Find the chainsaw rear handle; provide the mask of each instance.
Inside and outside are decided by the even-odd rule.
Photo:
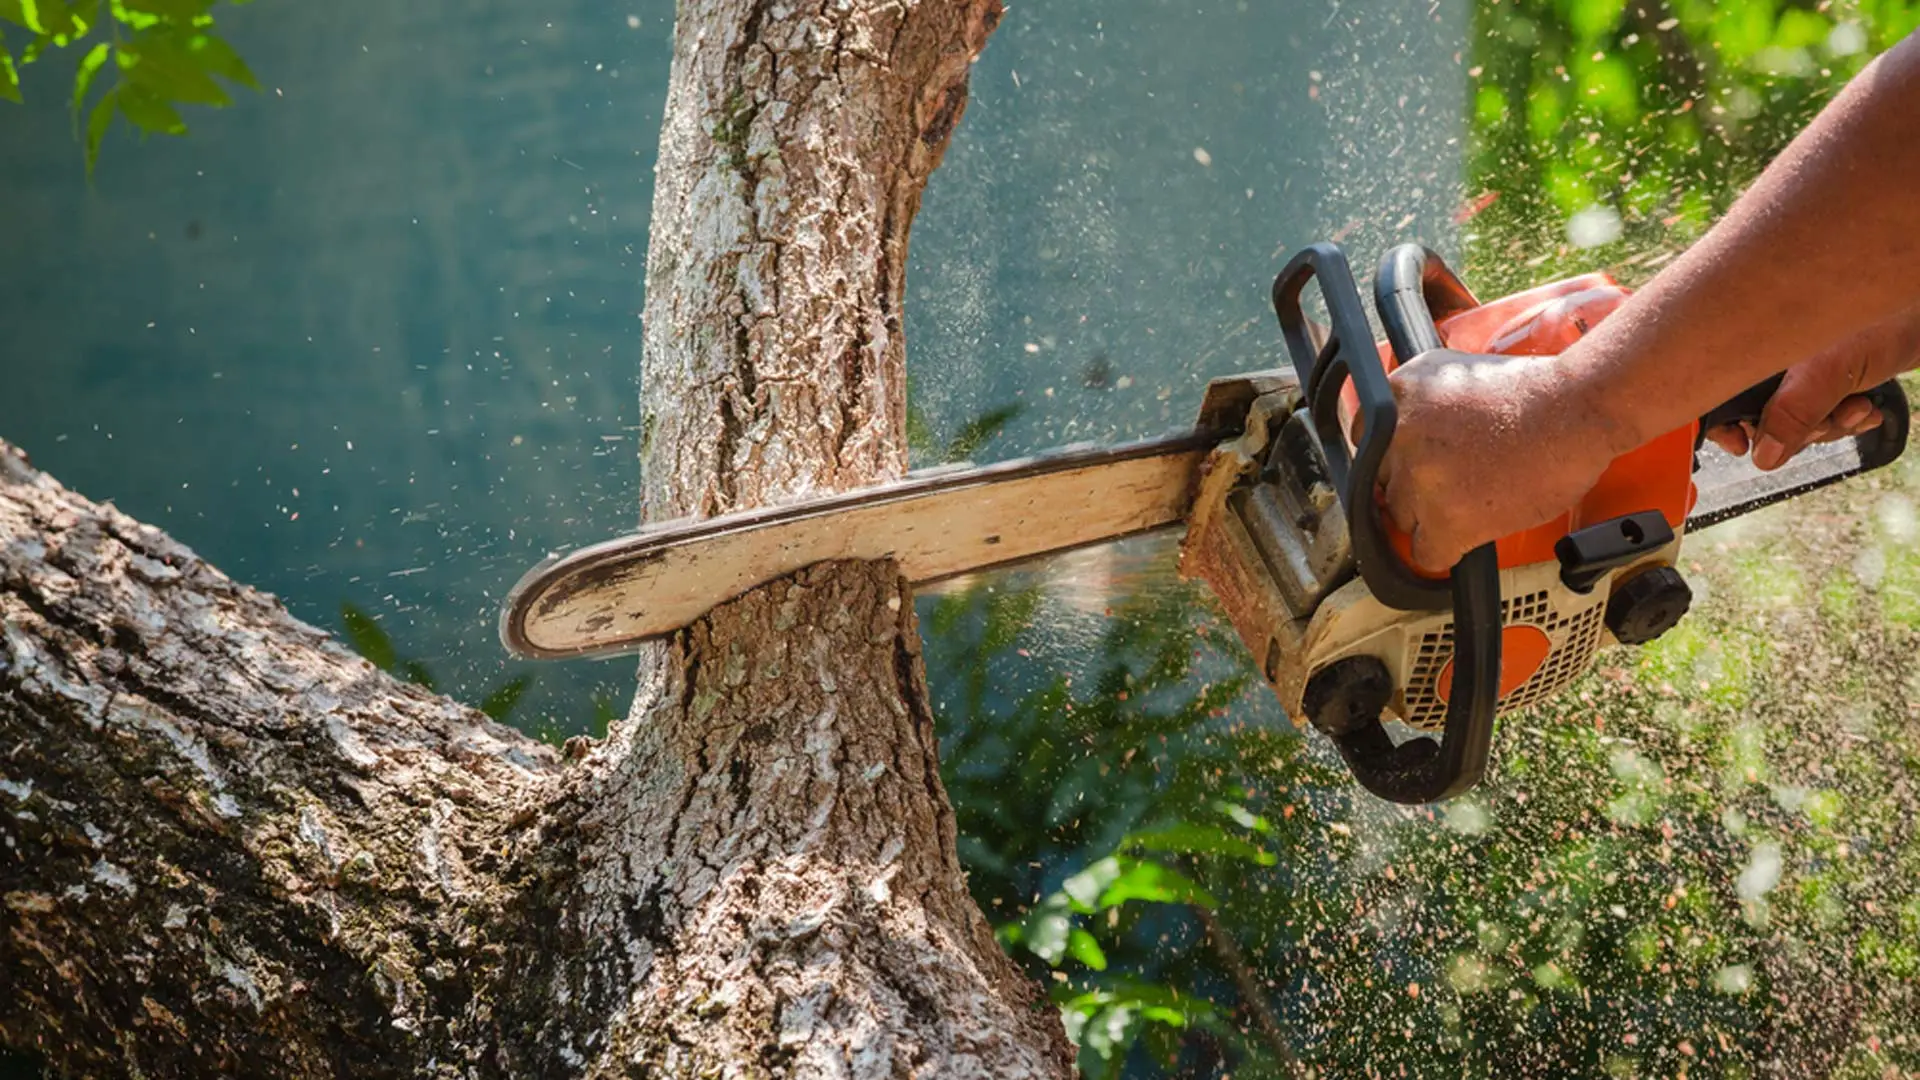
[[[1891,379],[1864,392],[1863,396],[1881,413],[1882,421],[1878,427],[1853,438],[1860,460],[1859,472],[1869,471],[1891,463],[1904,452],[1910,425],[1910,404],[1899,382]],[[1766,404],[1782,384],[1785,373],[1780,373],[1758,383],[1701,416],[1696,448],[1703,442],[1709,429],[1736,423],[1759,424]]]
[[[1362,657],[1331,665],[1310,679],[1305,698],[1308,720],[1332,739],[1361,785],[1382,798],[1408,804],[1439,801],[1472,788],[1486,773],[1498,693],[1502,620],[1498,565],[1494,545],[1488,543],[1464,556],[1444,581],[1422,578],[1400,561],[1388,541],[1376,492],[1379,468],[1397,426],[1397,405],[1345,254],[1336,244],[1318,242],[1297,254],[1274,281],[1273,304],[1336,490],[1347,513],[1349,533],[1359,573],[1376,600],[1404,611],[1453,610],[1455,639],[1454,674],[1441,741],[1420,737],[1395,746],[1378,720],[1394,689],[1379,662]],[[1402,362],[1441,344],[1433,314],[1434,306],[1450,312],[1474,305],[1472,296],[1438,259],[1416,244],[1390,251],[1376,279],[1376,301],[1396,356]],[[1324,344],[1315,341],[1300,301],[1303,288],[1317,278],[1332,324]],[[1338,411],[1342,387],[1350,380],[1358,400],[1362,434],[1352,453]]]

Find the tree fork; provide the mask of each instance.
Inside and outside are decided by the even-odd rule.
[[[890,563],[821,565],[725,604],[648,656],[632,718],[566,758],[469,710],[388,678],[156,531],[64,490],[5,447],[0,477],[0,1042],[39,1048],[62,1070],[99,1075],[1067,1076],[1073,1060],[1056,1013],[999,949],[966,892],[938,762],[910,595]],[[908,232],[924,187],[964,109],[968,69],[1000,14],[998,0],[843,3],[823,12],[741,0],[682,4],[657,179],[645,312],[643,506],[654,519],[748,508],[806,491],[845,489],[896,477],[905,469],[903,300]]]

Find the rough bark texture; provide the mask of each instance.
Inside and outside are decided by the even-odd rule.
[[[1000,951],[965,889],[938,760],[910,598],[891,564],[826,564],[723,605],[650,656],[632,717],[596,747],[579,740],[561,756],[466,709],[390,679],[158,532],[65,490],[0,444],[0,1044],[38,1048],[65,1072],[107,1076],[1065,1076],[1072,1060],[1057,1014]],[[702,0],[681,5],[647,276],[644,501],[653,518],[712,513],[895,477],[905,463],[902,305],[909,223],[964,105],[968,67],[1000,13],[998,0],[843,0],[816,10],[749,0]]]
[[[500,978],[501,859],[521,810],[559,769],[552,752],[468,709],[397,682],[288,614],[270,597],[233,583],[160,532],[64,490],[0,442],[0,1043],[37,1048],[70,1075],[184,1076],[453,1075],[487,1044],[490,987]]]
[[[925,185],[964,110],[970,64],[1001,15],[1000,0],[847,0],[815,7],[764,0],[694,0],[680,6],[671,84],[658,161],[644,318],[643,477],[646,516],[654,520],[723,513],[818,490],[843,490],[899,475],[906,463],[903,301],[909,228]]]
[[[955,825],[941,785],[911,606],[892,564],[826,564],[727,604],[675,637],[641,694],[645,709],[587,761],[568,813],[552,823],[556,835],[582,837],[578,851],[563,843],[542,866],[542,877],[579,883],[544,905],[536,891],[524,921],[555,928],[514,964],[527,972],[528,1016],[559,1000],[540,1043],[632,1075],[854,1077],[937,1075],[1021,1077],[1065,1075],[1071,1064],[1058,1016],[1000,951],[966,891],[955,851]]]
[[[966,892],[938,759],[910,600],[891,565],[821,567],[715,611],[645,663],[633,718],[592,761],[598,781],[581,789],[582,824],[606,851],[645,852],[644,858],[594,858],[593,907],[571,912],[565,931],[579,940],[626,933],[635,971],[609,970],[575,992],[589,997],[643,987],[609,1038],[620,1054],[677,1072],[753,1060],[770,1075],[1064,1075],[1072,1059],[1056,1014],[1004,956]],[[909,224],[965,105],[969,67],[1001,13],[999,1],[909,2],[854,0],[820,7],[712,0],[682,5],[659,164],[647,280],[643,471],[644,513],[653,520],[719,513],[898,477],[906,465],[903,303]]]

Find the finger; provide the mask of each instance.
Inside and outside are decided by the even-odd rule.
[[[1764,471],[1777,468],[1815,438],[1829,416],[1854,390],[1853,375],[1844,355],[1829,353],[1787,369],[1781,384],[1764,408],[1753,452],[1753,463]]]
[[[1878,410],[1865,396],[1855,395],[1845,400],[1809,440],[1809,444],[1833,442],[1859,436],[1879,426],[1883,418]]]
[[[1415,485],[1400,476],[1388,476],[1382,486],[1386,513],[1390,521],[1401,531],[1410,535],[1415,533],[1419,520],[1419,515],[1414,491]],[[1387,463],[1383,462],[1383,473]]]
[[[1748,435],[1743,425],[1736,423],[1713,427],[1706,432],[1707,438],[1728,454],[1735,456],[1741,456],[1747,453],[1749,446]]]
[[[1830,418],[1830,425],[1838,432],[1845,434],[1857,433],[1870,423],[1877,411],[1869,400],[1864,395],[1852,395],[1844,400],[1833,412]]]
[[[1848,424],[1835,423],[1829,424],[1830,430],[1824,441],[1837,441],[1861,436],[1877,428],[1883,419],[1878,410],[1870,408],[1856,420]]]
[[[1427,574],[1440,575],[1447,573],[1457,563],[1464,552],[1444,534],[1417,522],[1410,532],[1412,561],[1415,569]]]

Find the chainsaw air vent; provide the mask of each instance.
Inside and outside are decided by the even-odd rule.
[[[1524,684],[1499,702],[1500,712],[1531,706],[1552,698],[1583,673],[1601,641],[1605,603],[1591,602],[1570,611],[1553,607],[1551,593],[1542,590],[1507,599],[1502,603],[1503,626],[1530,625],[1545,633],[1551,645],[1546,658]],[[1453,655],[1452,624],[1450,619],[1435,630],[1423,634],[1415,652],[1405,694],[1405,722],[1417,729],[1436,732],[1443,726],[1447,705],[1437,692],[1438,679]]]

